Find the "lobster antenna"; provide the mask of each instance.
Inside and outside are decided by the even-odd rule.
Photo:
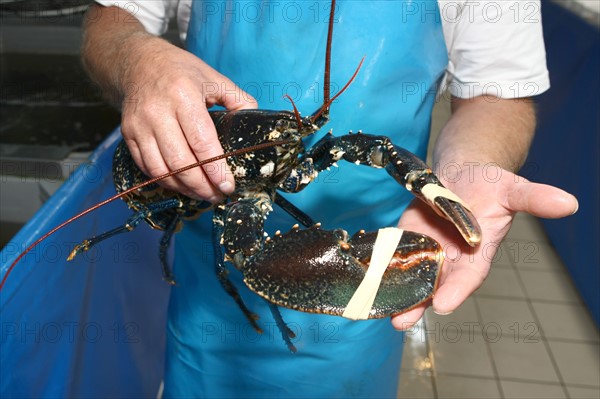
[[[356,77],[366,57],[363,57],[360,62],[357,68],[352,76],[342,89],[332,98],[328,102],[324,104],[321,108],[311,119],[313,123],[326,111],[329,111],[329,106],[347,89]]]
[[[336,5],[336,0],[331,0],[331,6],[329,20],[327,40],[326,47],[325,64],[324,79],[324,103],[323,108],[329,108],[330,102],[329,103],[330,95],[330,78],[331,56],[331,51],[333,31],[335,9]]]
[[[323,104],[314,115],[311,119],[313,124],[322,113],[329,110],[329,107],[333,100],[330,100],[330,79],[331,57],[331,52],[333,32],[334,16],[335,14],[336,0],[332,0],[329,18],[328,29],[325,58],[324,81],[324,97]],[[296,118],[300,128],[302,124],[300,116],[292,99],[287,94],[285,95],[292,103],[292,104]],[[334,99],[345,89],[345,88],[336,95]]]
[[[292,98],[287,94],[286,95],[285,93],[284,98],[286,98],[291,102],[294,112],[295,117],[297,121],[299,129],[303,127],[299,111],[298,111],[296,106]]]
[[[213,157],[209,159],[192,164],[151,179],[145,182],[130,188],[107,199],[83,211],[57,226],[41,237],[24,250],[13,262],[6,272],[0,284],[0,290],[2,289],[9,275],[19,261],[36,246],[50,236],[64,227],[70,224],[76,220],[101,207],[117,199],[156,182],[196,167],[228,157],[259,150],[270,147],[274,147],[280,145],[290,144],[294,139],[283,140],[264,143],[236,150],[229,153]]]
[[[330,106],[350,85],[357,75],[364,61],[365,56],[360,62],[356,70],[353,75],[343,88],[331,99],[330,86],[331,53],[334,21],[336,2],[336,0],[332,0],[330,13],[326,49],[324,79],[324,102],[322,107],[310,118],[314,124],[318,118],[324,113],[328,114]]]

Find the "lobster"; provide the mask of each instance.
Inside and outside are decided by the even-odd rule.
[[[228,278],[227,262],[233,264],[242,274],[249,289],[266,299],[288,347],[293,351],[292,332],[285,324],[276,306],[281,306],[302,311],[356,318],[380,318],[404,312],[430,299],[434,292],[443,261],[442,248],[434,239],[420,233],[404,231],[394,244],[376,292],[372,293],[368,308],[358,316],[348,314],[349,304],[368,273],[375,254],[379,233],[360,231],[351,236],[342,229],[326,230],[277,192],[297,193],[314,180],[320,172],[343,161],[385,169],[392,178],[455,225],[468,244],[475,246],[481,241],[481,232],[475,217],[457,196],[446,189],[428,166],[414,154],[393,144],[388,137],[361,133],[335,136],[330,132],[309,149],[304,148],[303,140],[327,125],[331,103],[346,90],[358,73],[362,62],[347,83],[335,96],[331,97],[329,71],[335,4],[332,0],[326,48],[323,105],[309,116],[302,117],[291,100],[293,111],[248,110],[210,112],[229,166],[236,179],[236,189],[225,201],[216,205],[161,187],[157,181],[181,170],[150,180],[136,165],[124,141],[118,145],[113,158],[113,178],[118,196],[135,212],[124,225],[85,240],[70,252],[68,261],[100,242],[117,234],[130,231],[144,221],[153,228],[165,231],[158,250],[163,276],[168,283],[175,284],[175,278],[167,260],[167,251],[173,234],[183,228],[183,221],[195,218],[208,211],[213,210],[213,237],[216,253],[216,273],[225,291],[231,295],[254,328],[261,333],[256,315],[244,304],[236,288]],[[298,224],[286,233],[276,232],[272,238],[264,233],[264,223],[275,203],[306,227],[302,230]],[[302,258],[290,257],[290,253],[302,253],[308,247],[311,252]],[[52,232],[89,211],[66,222]]]

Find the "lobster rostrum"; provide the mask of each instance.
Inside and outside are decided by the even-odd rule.
[[[69,260],[97,243],[118,233],[130,231],[142,221],[165,232],[158,250],[165,280],[172,284],[176,282],[166,259],[166,251],[173,233],[182,229],[183,220],[194,218],[207,211],[213,210],[213,227],[217,276],[224,288],[234,299],[256,330],[261,331],[255,315],[245,306],[236,288],[227,277],[226,261],[232,263],[243,275],[245,284],[254,292],[266,299],[290,349],[294,349],[290,341],[292,333],[285,325],[276,305],[307,312],[344,316],[348,305],[369,269],[378,232],[359,231],[352,236],[342,229],[326,230],[279,194],[278,190],[291,193],[300,191],[314,180],[319,172],[344,161],[384,169],[400,184],[429,205],[441,216],[451,221],[469,244],[475,247],[481,240],[480,228],[472,213],[457,196],[445,189],[429,167],[414,154],[393,144],[387,137],[360,133],[337,136],[328,133],[311,148],[305,150],[302,139],[321,129],[328,121],[330,105],[350,84],[360,69],[360,65],[348,83],[331,99],[329,91],[329,69],[335,4],[333,0],[330,13],[324,84],[324,104],[310,116],[301,117],[293,103],[294,111],[247,110],[210,112],[229,165],[236,179],[236,191],[224,202],[214,206],[207,202],[190,198],[159,186],[154,178],[151,183],[134,162],[124,141],[117,146],[113,162],[113,176],[117,192],[135,212],[124,225],[84,241],[72,251]],[[433,295],[442,263],[442,248],[435,240],[423,234],[405,231],[393,249],[393,254],[380,282],[374,301],[365,317],[379,318],[401,313],[426,301]],[[276,232],[272,238],[264,233],[264,222],[276,203],[306,228],[296,225],[287,233]],[[244,147],[260,146],[255,151],[245,152]]]

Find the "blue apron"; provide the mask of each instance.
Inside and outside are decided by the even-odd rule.
[[[256,333],[233,301],[222,289],[214,272],[210,217],[205,216],[188,225],[176,237],[174,273],[179,284],[172,290],[168,322],[165,397],[345,397],[395,397],[403,343],[401,334],[392,329],[389,319],[353,322],[339,317],[308,314],[282,308],[283,318],[297,335],[293,341],[299,352],[291,354],[284,343],[264,300],[249,291],[243,284],[240,273],[232,269],[230,276],[249,308],[259,315],[264,334]],[[334,93],[349,80],[363,55],[366,60],[355,81],[331,107],[331,122],[305,142],[308,147],[332,128],[335,135],[346,134],[350,130],[389,136],[396,143],[421,156],[425,156],[430,126],[430,117],[438,85],[447,65],[447,55],[436,1],[409,1],[339,1],[337,7],[332,49],[331,79]],[[303,116],[312,113],[322,105],[324,58],[328,24],[329,1],[298,2],[194,1],[187,42],[188,49],[256,98],[262,109],[291,109],[291,104],[282,97],[289,93]],[[303,191],[285,196],[327,229],[341,227],[352,233],[360,229],[372,230],[396,224],[402,212],[412,197],[383,170],[340,163],[340,167],[324,172]],[[272,234],[277,229],[287,231],[296,222],[279,208],[269,218],[265,229]]]

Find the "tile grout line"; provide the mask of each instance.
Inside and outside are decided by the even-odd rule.
[[[540,299],[530,298],[527,294],[523,297],[512,297],[493,294],[478,294],[473,297],[492,300],[502,300],[516,302],[521,302],[530,300],[532,305],[536,304],[547,305],[557,305],[568,306],[582,309],[592,321],[589,311],[586,305],[580,301],[576,302],[568,302],[557,300]],[[597,339],[565,338],[553,336],[545,336],[550,341],[577,343],[596,345],[600,344],[600,333]],[[593,326],[596,332],[598,329],[595,324]],[[517,336],[523,336],[520,332]]]
[[[505,397],[495,359],[492,352],[490,343],[488,340],[484,339],[486,350],[490,359],[495,381],[500,394],[500,398],[504,399]],[[483,325],[483,317],[478,303],[477,298],[473,298],[475,309],[479,323]]]
[[[533,301],[532,302],[549,304],[568,305],[575,305],[579,306],[584,307],[581,302],[577,301],[567,301],[552,299],[533,299],[529,298]],[[495,299],[502,299],[514,301],[520,301],[526,298],[519,298],[512,296],[507,296],[496,294],[476,294],[477,297]],[[525,296],[528,297],[528,295]]]
[[[580,340],[569,338],[568,338],[547,337],[548,342],[558,342],[574,344],[591,345],[600,346],[600,342],[598,341],[584,340]]]
[[[502,381],[518,382],[527,384],[550,385],[559,387],[563,386],[558,382],[552,382],[544,380],[510,377],[504,377],[499,380]],[[496,380],[496,378],[488,376],[480,375],[458,373],[448,372],[442,372],[438,374],[444,376],[467,378],[469,379],[488,380]],[[599,390],[600,386],[577,383],[567,385],[570,387],[582,388],[586,389]]]
[[[587,345],[600,346],[600,341],[596,340],[585,340],[569,338],[551,337],[545,337],[550,342],[558,342],[576,344]],[[531,339],[531,333],[508,333],[501,331],[500,333],[500,337],[507,338],[512,338]],[[483,331],[478,329],[460,328],[456,331],[463,333],[483,333]]]
[[[527,293],[526,287],[520,273],[519,268],[514,264],[517,274],[517,279],[520,285],[522,290],[525,292],[526,296],[525,300],[535,320],[535,322],[540,330],[540,338],[550,358],[553,367],[556,374],[558,378],[558,381],[567,399],[571,398],[563,378],[562,374],[559,369],[556,359],[551,349],[547,338],[546,337],[543,327],[537,314],[533,306],[532,300]]]

